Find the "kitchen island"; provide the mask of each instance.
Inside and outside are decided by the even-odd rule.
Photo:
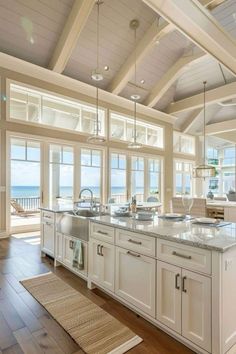
[[[148,320],[184,343],[198,353],[206,353],[223,354],[230,350],[230,354],[236,352],[236,308],[235,304],[236,294],[236,224],[228,224],[223,227],[215,227],[198,225],[190,221],[180,221],[174,222],[155,217],[153,221],[140,221],[129,218],[120,218],[108,216],[103,216],[91,220],[90,225],[88,285],[91,289],[95,285],[102,289]]]
[[[101,216],[89,218],[89,229],[88,242],[83,240],[85,259],[85,267],[83,271],[79,271],[73,267],[73,242],[80,236],[64,234],[58,225],[64,213],[47,210],[42,210],[42,214],[57,215],[54,251],[55,265],[61,264],[86,280],[90,289],[98,287],[152,323],[165,331],[198,353],[210,353],[219,354],[236,352],[236,308],[235,304],[236,294],[236,224],[229,223],[222,227],[205,226],[194,224],[194,220],[190,221],[170,221],[156,217],[151,221],[141,221],[126,217]]]

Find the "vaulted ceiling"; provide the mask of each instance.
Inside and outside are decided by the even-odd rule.
[[[103,70],[104,80],[99,83],[100,88],[129,99],[132,93],[137,92],[141,95],[140,103],[176,116],[175,129],[194,134],[201,132],[202,110],[202,81],[207,80],[207,124],[236,119],[236,41],[236,0],[165,0],[164,5],[162,0],[104,0],[100,10],[100,68],[107,66],[109,70]],[[81,81],[94,85],[91,75],[92,70],[96,68],[96,11],[95,0],[0,0],[0,51],[52,70]],[[132,19],[138,19],[140,23],[137,33],[136,55],[137,59],[137,85],[134,84],[134,31],[128,26]],[[196,17],[200,18],[200,23],[197,23]]]

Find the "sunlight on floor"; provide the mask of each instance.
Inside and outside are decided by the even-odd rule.
[[[39,245],[40,243],[40,235],[39,231],[34,231],[36,232],[19,233],[10,235],[14,238],[19,239],[20,239],[28,244],[35,245]]]

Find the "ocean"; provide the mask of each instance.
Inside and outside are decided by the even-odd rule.
[[[35,197],[39,197],[40,195],[40,190],[38,186],[12,186],[11,191],[11,198]],[[72,187],[68,186],[64,186],[60,188],[60,196],[63,197],[68,197],[72,195]],[[124,188],[122,187],[113,187],[111,193],[113,195],[120,195],[124,194]],[[90,188],[93,192],[94,196],[98,196],[99,194],[99,187],[91,187],[91,186],[87,188]],[[140,195],[142,192],[142,188],[140,188]],[[137,193],[139,193],[139,188],[137,188]]]

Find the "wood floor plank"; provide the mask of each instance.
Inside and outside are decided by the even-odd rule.
[[[2,350],[12,346],[13,345],[17,343],[15,337],[14,337],[12,332],[4,318],[1,312],[0,314],[0,350]]]
[[[48,312],[32,297],[32,296],[29,292],[24,289],[24,292],[20,292],[19,295],[20,297],[23,301],[30,309],[37,318],[41,317],[42,316]]]
[[[5,319],[5,320],[12,331],[16,331],[16,330],[24,327],[25,326],[24,322],[23,322],[15,309],[8,300],[4,299],[6,300],[0,300],[0,311]]]
[[[19,345],[20,344],[16,344],[12,346],[4,350],[3,350],[2,354],[24,354],[24,353]],[[1,354],[1,351],[0,353]]]
[[[46,329],[50,336],[54,338],[58,344],[65,354],[70,354],[79,352],[80,348],[56,321],[53,320],[49,314],[45,314],[47,315],[42,316],[39,320],[44,328]]]
[[[13,332],[16,339],[24,353],[25,354],[42,354],[44,353],[42,349],[40,347],[36,340],[32,335],[28,329],[26,327]]]
[[[64,354],[64,352],[62,350],[53,338],[54,337],[51,337],[45,329],[41,329],[41,330],[34,332],[33,335],[41,348],[42,348],[44,353],[47,354]]]
[[[5,277],[9,283],[17,293],[19,293],[23,291],[25,291],[24,287],[20,284],[18,280],[12,275],[14,274],[9,273],[5,275]]]

